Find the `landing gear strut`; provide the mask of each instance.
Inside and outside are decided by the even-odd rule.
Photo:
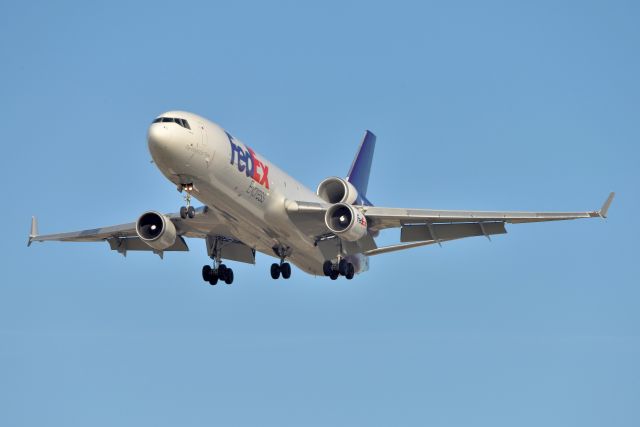
[[[334,264],[329,260],[325,261],[323,265],[323,271],[324,275],[329,277],[333,280],[335,280],[341,275],[345,277],[349,280],[353,279],[355,272],[355,268],[353,264],[349,262],[345,259],[340,257],[338,262]]]
[[[180,215],[182,219],[191,218],[195,218],[195,208],[191,204],[191,197],[192,197],[190,193],[193,189],[193,184],[182,184],[180,191],[185,191],[186,193],[184,197],[186,205],[180,208]]]
[[[274,249],[280,258],[280,263],[274,263],[271,265],[270,272],[271,276],[274,280],[278,279],[281,274],[283,279],[289,279],[291,275],[291,265],[287,262],[285,262],[285,259],[289,251],[290,250],[280,247]]]

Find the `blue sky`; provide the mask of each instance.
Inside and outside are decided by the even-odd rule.
[[[640,422],[640,273],[638,250],[640,103],[640,8],[636,1],[457,2],[224,2],[113,2],[101,3],[4,2],[0,16],[0,108],[4,123],[0,163],[4,178],[2,260],[0,304],[0,426],[248,425],[637,426]],[[312,188],[326,176],[345,174],[365,128],[379,136],[368,196],[377,205],[460,209],[597,210],[609,191],[618,191],[609,219],[511,226],[491,242],[479,238],[372,258],[370,271],[350,282],[309,277],[294,269],[292,280],[273,282],[268,275],[270,259],[261,255],[256,266],[234,265],[237,280],[232,287],[203,285],[198,272],[207,260],[203,242],[190,241],[191,252],[158,257],[134,252],[125,259],[102,244],[47,244],[25,247],[31,214],[39,216],[41,232],[66,231],[131,221],[148,208],[175,212],[182,200],[150,162],[144,134],[154,116],[169,109],[187,109],[212,119]],[[399,235],[386,232],[380,241],[389,243]]]

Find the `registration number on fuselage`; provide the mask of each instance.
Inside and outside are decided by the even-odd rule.
[[[260,203],[264,203],[267,193],[256,185],[254,181],[251,181],[249,186],[246,191],[246,192],[250,197],[254,199]]]

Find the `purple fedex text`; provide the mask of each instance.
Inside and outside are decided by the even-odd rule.
[[[245,173],[247,177],[250,177],[259,184],[269,189],[268,173],[269,169],[267,165],[266,165],[256,157],[255,152],[249,147],[244,148],[240,143],[234,142],[233,138],[228,134],[231,150],[231,157],[230,161],[231,165],[236,164],[239,171]]]

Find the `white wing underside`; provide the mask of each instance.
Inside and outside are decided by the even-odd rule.
[[[163,252],[186,251],[190,250],[183,237],[207,239],[207,248],[210,252],[214,239],[218,239],[227,259],[253,263],[255,253],[234,236],[223,220],[206,207],[196,209],[196,218],[186,221],[181,219],[178,213],[166,214],[176,227],[177,235],[175,244],[161,251],[153,249],[139,238],[136,232],[136,223],[134,222],[112,226],[88,229],[71,232],[42,235],[38,233],[37,220],[33,217],[28,243],[51,241],[74,242],[94,242],[107,241],[112,249],[124,255],[129,251],[150,251],[162,256]]]
[[[365,255],[375,255],[385,253],[462,238],[476,236],[487,236],[506,233],[504,223],[527,223],[566,220],[585,218],[606,218],[610,206],[616,193],[611,192],[599,211],[569,212],[486,211],[435,210],[427,209],[392,208],[368,206],[355,206],[366,215],[370,231],[375,232],[390,228],[401,228],[401,244],[384,247],[366,251]],[[324,228],[317,226],[330,204],[291,201],[286,206],[287,210],[299,227],[307,227],[309,232],[320,234]],[[315,221],[308,220],[315,217]]]

